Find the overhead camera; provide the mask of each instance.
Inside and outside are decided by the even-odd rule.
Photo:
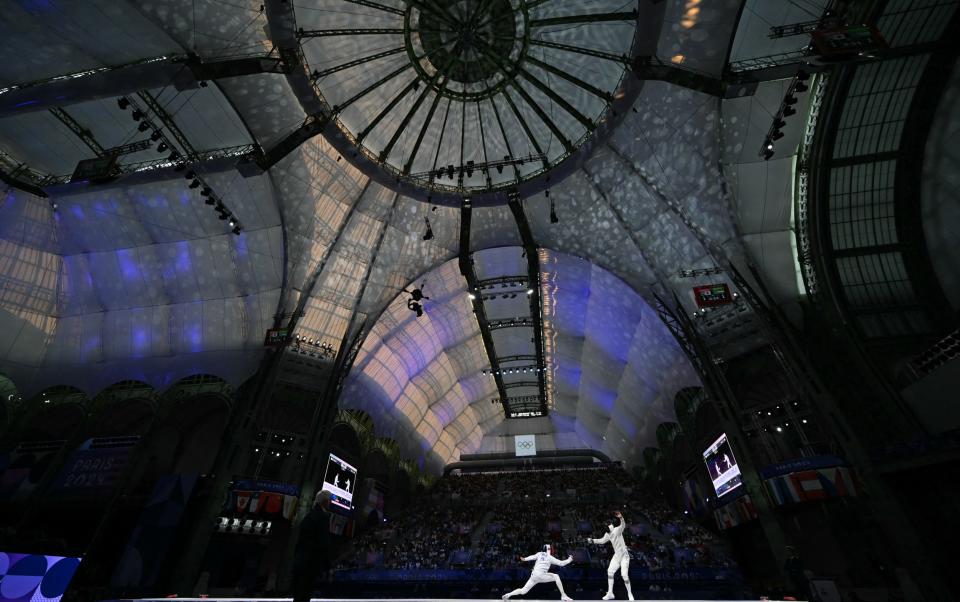
[[[416,288],[411,291],[404,289],[403,290],[412,296],[407,301],[407,308],[416,313],[417,317],[421,317],[423,314],[423,305],[422,301],[431,299],[429,297],[424,295],[422,289],[422,283],[420,288]]]

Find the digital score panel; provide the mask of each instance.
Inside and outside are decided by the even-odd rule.
[[[714,307],[732,303],[732,296],[729,288],[726,283],[713,284],[697,286],[693,288],[695,302],[699,308]]]

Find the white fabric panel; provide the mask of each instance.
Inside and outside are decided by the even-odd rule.
[[[3,141],[3,147],[6,152],[35,169],[48,173],[59,175],[72,173],[78,161],[95,157],[94,152],[89,148],[68,128],[49,112],[30,112],[0,120],[0,137]]]
[[[736,29],[741,0],[719,0],[711,1],[689,0],[668,0],[663,26],[658,44],[657,55],[668,60],[677,57],[679,64],[689,69],[710,74],[719,78],[727,61],[727,50],[730,40]]]
[[[166,0],[159,2],[152,0],[134,0],[130,3],[146,18],[164,31],[181,46],[203,56],[220,57],[270,52],[270,45],[266,32],[266,14],[260,11],[261,2],[257,0],[232,0],[228,6],[217,0]]]
[[[730,53],[730,61],[735,62],[747,59],[770,56],[790,52],[803,50],[809,43],[809,36],[788,36],[770,40],[769,34],[771,27],[806,22],[816,17],[810,11],[817,11],[820,4],[808,4],[798,3],[794,0],[746,0],[742,10]]]
[[[134,377],[158,385],[198,372],[216,373],[237,384],[249,375],[262,352],[262,335],[274,320],[283,274],[279,217],[266,177],[244,179],[234,172],[210,176],[209,180],[248,228],[239,236],[233,235],[182,179],[132,187],[95,189],[56,199],[60,208],[53,213],[50,201],[8,194],[1,211],[11,217],[0,237],[0,276],[4,283],[0,304],[9,327],[0,346],[4,371],[10,372],[29,365],[41,370],[25,372],[17,384],[26,392],[54,384],[73,384],[93,394],[101,387]],[[29,247],[16,243],[17,238],[30,243]]]
[[[258,74],[218,80],[217,85],[222,89],[246,124],[255,138],[263,148],[270,148],[287,134],[301,125],[306,117],[299,102],[287,83],[285,74]]]
[[[346,385],[342,401],[345,406],[362,408],[375,416],[386,415],[386,426],[376,426],[397,438],[418,441],[416,459],[437,470],[450,461],[455,461],[461,451],[473,451],[481,443],[477,429],[480,420],[489,420],[491,413],[485,406],[496,393],[492,379],[477,378],[486,361],[481,338],[466,292],[466,283],[460,275],[456,261],[449,261],[430,273],[425,280],[424,291],[431,299],[425,303],[425,315],[419,319],[405,307],[407,295],[403,293],[393,301],[366,339]]]
[[[723,140],[722,150],[724,163],[731,164],[760,163],[764,162],[759,153],[782,101],[792,82],[791,78],[760,83],[753,95],[741,98],[723,100],[720,133]],[[808,91],[796,94],[798,99],[797,114],[784,119],[786,124],[782,129],[784,137],[775,143],[775,160],[794,155],[805,131],[807,110],[810,100],[810,95]]]
[[[0,86],[12,83],[22,83],[105,65],[118,65],[144,58],[182,51],[179,45],[154,26],[131,4],[111,0],[86,0],[82,2],[33,2],[11,3],[4,8],[4,17],[0,24],[0,56],[18,58],[0,63]]]
[[[925,151],[921,196],[924,234],[932,264],[947,298],[956,310],[960,305],[960,259],[956,250],[958,246],[956,224],[960,223],[960,208],[956,202],[957,192],[960,188],[960,146],[958,140],[960,126],[960,65],[954,69],[947,89],[938,106]]]
[[[736,211],[737,222],[743,243],[774,297],[791,317],[799,319],[799,312],[795,311],[797,301],[804,293],[795,255],[795,235],[792,228],[796,171],[796,153],[804,132],[810,96],[808,92],[798,94],[797,115],[785,118],[784,137],[775,143],[775,156],[768,162],[757,156],[791,80],[761,83],[754,97],[724,100],[722,104],[722,154]]]
[[[53,210],[49,202],[31,194],[10,188],[0,196],[0,240],[10,241],[15,244],[51,253],[58,253],[59,247],[56,224],[52,218]]]
[[[744,243],[751,253],[764,277],[764,283],[773,296],[778,302],[786,304],[794,303],[803,292],[803,286],[798,274],[794,248],[795,242],[795,233],[790,229],[746,235],[743,238]]]
[[[426,277],[425,293],[431,296],[423,318],[417,319],[405,306],[405,293],[393,301],[366,339],[345,387],[343,405],[363,409],[373,415],[379,433],[417,442],[412,457],[435,470],[458,458],[459,453],[510,451],[514,434],[536,434],[539,449],[600,449],[616,459],[635,460],[644,446],[656,445],[656,425],[674,419],[673,400],[678,389],[698,384],[697,376],[670,333],[657,316],[624,281],[587,261],[555,252],[543,251],[545,333],[555,406],[548,417],[504,421],[502,407],[489,401],[498,396],[493,377],[479,373],[489,364],[456,261],[447,262]],[[492,275],[515,260],[520,248],[483,250],[475,255],[476,265]],[[508,339],[499,335],[510,330],[494,332],[499,354],[509,354]],[[519,373],[514,380],[528,378]]]

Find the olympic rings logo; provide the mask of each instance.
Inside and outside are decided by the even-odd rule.
[[[524,449],[529,449],[533,447],[535,444],[531,441],[524,440],[526,441],[521,441],[516,443],[517,447]]]

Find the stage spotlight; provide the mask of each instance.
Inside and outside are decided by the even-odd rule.
[[[209,196],[205,198],[205,204],[208,205],[213,206],[216,202],[216,200],[212,197]]]
[[[796,114],[796,110],[791,106],[787,106],[783,108],[782,114],[785,118],[786,117],[792,116]]]
[[[783,101],[785,105],[790,106],[797,104],[798,101],[796,97],[791,94],[788,94],[784,99],[784,101]]]
[[[157,151],[160,152],[165,152],[168,150],[168,146],[165,143],[161,142],[157,147]]]
[[[118,107],[122,110],[126,110],[130,105],[130,101],[125,97],[120,97],[117,101]]]
[[[168,155],[167,160],[171,162],[178,160],[180,158],[180,154],[178,151],[174,150]]]
[[[207,197],[211,196],[212,190],[209,186],[204,186],[201,190],[200,194],[205,197]]]
[[[779,130],[774,130],[772,134],[771,135],[771,140],[775,140],[774,141],[782,139],[785,135]]]
[[[797,80],[802,82],[806,81],[810,78],[810,74],[807,72],[803,70],[799,70],[796,76]]]
[[[134,121],[140,121],[144,116],[143,112],[139,110],[135,110],[131,113],[131,117],[132,117]]]
[[[189,188],[194,189],[200,187],[201,183],[198,179],[194,178],[189,185]]]
[[[149,123],[145,121],[142,121],[138,126],[138,131],[143,132],[147,131],[151,127]]]
[[[230,218],[228,222],[228,225],[232,228],[236,226],[237,224],[235,219],[234,218]]]
[[[218,216],[219,220],[223,221],[227,220],[230,216],[229,213],[220,213]]]
[[[423,313],[423,308],[421,304],[416,302],[411,298],[407,303],[408,309],[415,312],[417,317],[422,317]]]
[[[196,174],[193,170],[189,170],[185,175],[185,179],[190,180],[194,179],[196,178]]]
[[[158,130],[156,130],[152,132],[150,139],[155,142],[156,141],[160,140],[162,136],[161,132]]]
[[[779,119],[775,119],[773,123],[773,128],[778,130],[783,128],[786,124],[785,120]]]
[[[794,92],[803,92],[808,90],[808,86],[807,85],[803,83],[798,81],[794,86]]]
[[[555,207],[552,201],[551,200],[550,209],[550,222],[551,224],[555,224],[559,222],[559,219],[556,213],[555,208]]]
[[[534,290],[531,288],[532,289],[528,289],[526,293],[528,296],[533,294]]]
[[[473,170],[475,163],[473,160],[467,161],[466,172],[467,177],[472,177],[473,171]]]
[[[500,174],[504,173],[503,172],[503,166],[502,164],[498,164],[496,167],[497,172]]]
[[[429,221],[429,218],[425,218],[426,227],[426,231],[422,239],[425,241],[432,240],[434,236],[431,225]]]

